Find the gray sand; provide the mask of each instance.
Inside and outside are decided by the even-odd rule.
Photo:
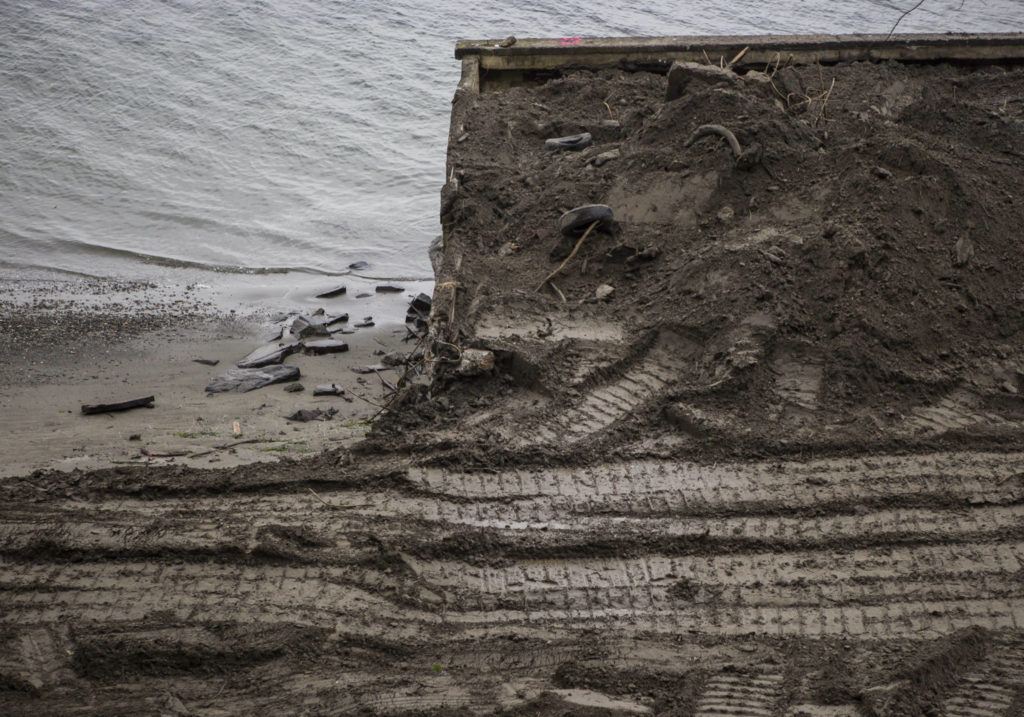
[[[68,283],[44,282],[9,284],[0,297],[0,436],[0,476],[23,475],[38,469],[88,469],[124,463],[168,463],[199,466],[228,465],[302,455],[345,444],[362,436],[384,395],[380,380],[375,375],[359,376],[350,367],[380,361],[375,352],[411,351],[402,319],[407,297],[396,297],[386,316],[376,316],[377,326],[344,336],[350,347],[347,353],[322,356],[292,355],[285,362],[300,367],[305,392],[285,392],[286,383],[242,394],[230,393],[207,397],[202,388],[259,345],[274,312],[256,312],[244,316],[222,312],[192,289],[167,290],[142,283],[93,281]],[[80,405],[122,401],[155,394],[155,408],[89,416],[81,415]],[[336,408],[340,412],[329,422],[291,423],[283,417],[302,408]],[[333,383],[343,385],[350,399],[312,396],[314,385]],[[195,458],[146,454],[207,453]],[[200,358],[220,361],[215,367],[195,363]],[[215,447],[254,439],[259,440],[225,449]],[[361,317],[363,309],[349,301],[349,310]],[[281,314],[293,309],[309,307],[281,306]]]

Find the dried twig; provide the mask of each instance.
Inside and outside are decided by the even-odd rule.
[[[590,233],[600,223],[600,219],[591,223],[587,229],[576,244],[569,256],[552,272],[540,283],[536,290],[539,293],[547,283],[557,275],[571,260],[575,256]]]
[[[274,439],[262,438],[252,438],[254,439],[249,439],[237,441],[227,444],[220,445],[214,447],[220,449],[229,449],[240,445],[247,444],[265,442],[274,442]]]
[[[380,372],[380,371],[375,369],[374,372],[380,380],[383,385],[388,389],[393,392],[397,392],[397,387],[393,384],[386,380]]]
[[[834,76],[828,90],[822,94],[819,98],[815,98],[821,100],[821,107],[814,121],[815,126],[822,120],[825,119],[825,111],[836,81]]]
[[[364,396],[350,389],[348,392],[370,405],[380,409],[384,409],[385,407],[378,403],[374,401],[369,400]]]
[[[566,297],[553,281],[549,281],[548,283],[561,299],[563,303],[567,303]]]
[[[328,508],[334,509],[338,506],[331,504],[326,501],[310,487],[307,487],[307,490],[319,501]]]
[[[371,424],[375,420],[382,414],[390,409],[399,396],[397,387],[393,387],[393,392],[386,403],[379,409],[377,413],[372,416],[370,420]],[[418,362],[408,367],[405,373],[398,381],[397,386],[402,386],[409,372],[426,362],[426,356]],[[381,378],[382,382],[385,379]]]
[[[729,62],[727,66],[730,67],[734,65],[737,62],[747,53],[750,48],[749,46],[746,46]]]
[[[186,457],[193,458],[203,457],[212,454],[221,450],[226,450],[241,445],[246,444],[268,442],[274,442],[274,439],[264,438],[253,438],[216,446],[210,450],[198,453],[190,454]]]

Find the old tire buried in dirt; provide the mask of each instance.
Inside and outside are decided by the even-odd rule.
[[[564,213],[559,220],[559,228],[562,234],[569,236],[578,235],[594,222],[600,222],[599,226],[607,226],[613,219],[613,211],[609,206],[600,204],[592,204],[578,207]]]

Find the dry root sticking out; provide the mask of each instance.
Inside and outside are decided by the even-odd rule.
[[[738,140],[732,132],[723,126],[714,124],[707,124],[699,127],[691,134],[684,144],[685,147],[689,147],[701,137],[713,134],[723,137],[727,142],[736,158],[740,157],[742,150]]]
[[[576,255],[586,239],[591,232],[600,222],[600,220],[591,223],[590,225],[578,241],[569,256],[552,272],[543,280],[537,288],[535,292],[540,292],[548,282],[550,282],[571,260]],[[561,291],[557,292],[561,295]]]
[[[733,133],[723,126],[715,124],[707,124],[697,128],[684,143],[684,147],[689,147],[701,137],[709,135],[717,135],[723,137],[729,145],[734,157],[737,166],[743,169],[750,169],[761,161],[762,147],[756,143],[752,144],[744,151]]]

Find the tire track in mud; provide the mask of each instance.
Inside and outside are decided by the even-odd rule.
[[[953,431],[1013,429],[1020,427],[1020,422],[1011,420],[995,412],[985,410],[983,397],[969,390],[956,389],[933,405],[916,408],[904,422],[906,430],[911,434],[940,435]]]
[[[1016,496],[1024,495],[1024,489],[1012,484],[1004,488],[997,485],[1000,480],[1024,471],[1024,453],[972,454],[969,459],[957,453],[940,453],[923,456],[881,456],[869,458],[782,461],[705,465],[672,461],[641,461],[576,468],[538,470],[524,469],[489,472],[462,472],[428,468],[409,470],[409,480],[431,492],[467,498],[508,498],[518,496],[595,496],[664,493],[681,493],[684,499],[691,495],[712,508],[744,502],[798,502],[797,505],[830,503],[839,500],[867,497],[876,492],[884,495],[934,493],[983,497],[1012,493]]]
[[[56,623],[69,620],[91,623],[128,623],[168,614],[185,623],[244,622],[280,623],[378,634],[384,627],[360,629],[369,614],[377,620],[392,618],[433,625],[441,621],[439,614],[411,608],[383,597],[401,586],[398,580],[381,571],[361,570],[359,575],[342,568],[297,568],[282,566],[221,565],[206,563],[164,565],[151,562],[113,562],[26,566],[0,560],[0,594],[4,608],[0,624],[22,625]]]
[[[68,664],[69,648],[72,644],[66,625],[50,629],[40,627],[24,631],[0,646],[0,674],[24,689],[37,691],[49,686],[65,682],[73,676]]]
[[[396,498],[357,493],[347,496],[361,502],[343,518],[307,503],[304,497],[275,496],[265,499],[225,500],[224,512],[216,511],[211,500],[204,522],[182,517],[180,501],[118,502],[116,511],[93,510],[92,520],[74,520],[78,507],[7,518],[0,532],[0,552],[14,557],[42,553],[118,556],[179,555],[192,553],[234,560],[246,555],[283,553],[299,561],[304,554],[317,561],[351,564],[376,557],[379,548],[355,545],[368,533],[404,547],[404,551],[471,557],[477,548],[439,541],[439,537],[469,530],[489,537],[493,551],[539,556],[598,554],[614,549],[630,552],[655,549],[681,554],[712,552],[716,545],[723,551],[752,550],[768,545],[789,549],[824,544],[841,546],[888,545],[1024,537],[1024,504],[954,506],[948,509],[868,510],[848,503],[841,514],[801,517],[754,515],[643,518],[639,513],[602,515],[603,508],[558,500],[530,500],[512,503],[464,503],[416,498]]]
[[[943,706],[946,717],[1006,717],[1010,715],[1009,709],[1024,688],[1024,642],[1014,641],[997,644],[975,670],[961,678],[959,686],[955,693],[945,700]]]
[[[524,562],[504,568],[482,568],[451,562],[413,565],[423,581],[444,595],[449,621],[478,624],[487,618],[526,623],[627,622],[634,630],[675,633],[821,635],[875,636],[945,634],[975,623],[993,629],[1024,629],[1024,603],[1017,575],[1024,552],[1024,542],[1013,546],[976,544],[841,552],[745,554],[708,557],[541,561]]]
[[[773,705],[778,700],[782,679],[781,675],[770,674],[753,676],[747,676],[724,673],[716,675],[709,680],[696,707],[693,717],[770,717],[774,714]]]
[[[531,438],[518,440],[517,445],[575,443],[603,430],[625,417],[651,399],[663,393],[667,386],[679,380],[692,365],[691,355],[696,345],[672,334],[659,338],[640,360],[617,379],[586,391],[582,399],[573,406],[540,423]]]
[[[973,623],[995,629],[1024,629],[1024,592],[1017,577],[1024,562],[1024,507],[1015,481],[999,486],[997,481],[1019,472],[1022,455],[938,455],[704,466],[645,461],[585,469],[464,473],[412,468],[405,493],[393,484],[376,493],[362,488],[320,495],[288,494],[50,502],[2,509],[0,595],[8,620],[34,625],[67,619],[95,622],[137,620],[164,609],[182,620],[284,622],[334,629],[366,614],[395,623],[397,631],[416,636],[441,625],[468,628],[544,623],[572,630],[604,623],[624,632],[881,636],[941,635]],[[948,507],[880,509],[910,495],[943,497]],[[388,545],[404,553],[387,564],[374,564]],[[815,507],[809,514],[778,515],[792,504]],[[502,567],[479,567],[482,555],[507,561]],[[66,554],[77,555],[83,563],[61,564]],[[379,635],[379,621],[358,628]],[[328,511],[320,500],[345,509]],[[461,536],[486,535],[484,543]]]

